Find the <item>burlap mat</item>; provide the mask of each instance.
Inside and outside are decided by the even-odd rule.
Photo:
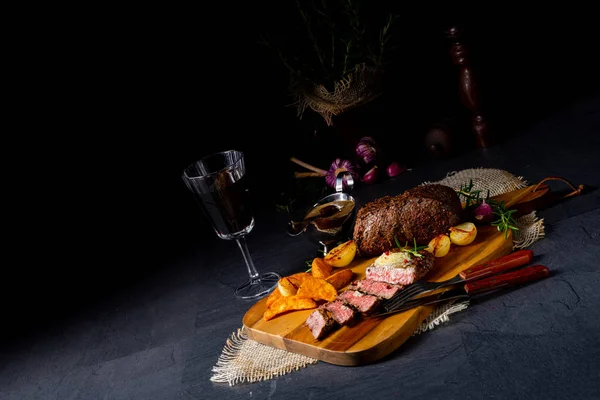
[[[368,66],[364,64],[358,64],[350,74],[343,79],[335,83],[333,91],[329,91],[324,85],[311,86],[303,89],[298,96],[298,116],[301,118],[306,108],[310,108],[322,116],[326,122],[328,126],[333,125],[332,117],[340,114],[351,108],[364,104],[372,100],[381,94],[381,89],[382,71],[378,68]]]
[[[264,345],[248,338],[243,327],[230,335],[212,371],[211,381],[219,383],[227,383],[231,386],[242,383],[251,383],[271,379],[319,362],[313,358]],[[490,190],[491,196],[522,188],[529,184],[522,177],[513,175],[504,170],[477,168],[464,170],[450,173],[441,181],[424,183],[438,183],[446,185],[458,190],[460,186],[472,180],[474,190]],[[543,219],[536,218],[535,211],[516,220],[519,230],[514,237],[514,248],[526,248],[544,236],[544,230]],[[450,315],[465,309],[469,306],[468,300],[440,306],[417,328],[413,335],[418,335],[433,329],[449,320]]]
[[[522,188],[530,184],[521,176],[516,176],[504,170],[480,168],[449,172],[444,179],[434,182],[426,182],[423,184],[432,183],[436,183],[445,185],[457,190],[466,183],[472,180],[473,186],[473,190],[490,191],[490,196],[494,196]],[[519,229],[513,237],[514,249],[519,249],[527,247],[531,245],[545,235],[543,220],[538,218],[535,211],[531,213],[520,217],[515,220]]]

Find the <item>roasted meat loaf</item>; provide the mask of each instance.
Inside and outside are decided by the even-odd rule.
[[[447,186],[436,184],[429,184],[416,187],[396,196],[384,196],[366,204],[358,210],[353,233],[353,238],[356,243],[358,256],[376,256],[396,247],[395,237],[403,244],[407,242],[412,245],[414,239],[420,245],[426,245],[433,237],[446,232],[450,227],[459,224],[462,210],[461,202],[455,190]]]

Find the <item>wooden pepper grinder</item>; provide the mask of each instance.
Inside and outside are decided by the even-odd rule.
[[[488,130],[487,122],[481,112],[481,108],[478,89],[472,69],[467,58],[467,50],[460,40],[460,36],[457,27],[451,27],[447,32],[447,36],[451,41],[451,47],[450,51],[454,64],[460,66],[459,81],[460,94],[463,104],[472,112],[472,128],[475,135],[475,143],[478,148],[485,148],[492,145],[492,140]]]

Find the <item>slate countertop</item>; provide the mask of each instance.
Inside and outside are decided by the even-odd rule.
[[[205,242],[171,261],[171,265],[70,320],[5,347],[0,362],[0,400],[9,399],[355,399],[373,398],[448,399],[587,399],[600,398],[600,266],[600,195],[594,190],[537,213],[544,220],[546,237],[531,246],[540,262],[552,270],[550,278],[473,305],[434,330],[409,339],[401,348],[375,364],[356,367],[342,367],[321,362],[265,382],[232,386],[210,382],[211,372],[228,336],[242,326],[240,321],[252,302],[236,301],[231,295],[245,271],[236,245],[216,239]],[[442,179],[447,172],[476,167],[502,168],[533,183],[553,174],[593,187],[600,187],[600,114],[597,101],[575,105],[530,128],[527,133],[492,148],[473,151],[459,158],[431,161],[384,184],[358,189],[354,195],[365,202],[385,194],[395,194],[423,182]],[[259,214],[255,228],[247,240],[258,270],[274,270],[283,275],[297,271],[315,248],[304,237],[290,238],[284,231],[285,217],[275,214]],[[564,188],[551,182],[551,188]]]

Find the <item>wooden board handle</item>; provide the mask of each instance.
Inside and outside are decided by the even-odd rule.
[[[486,277],[530,263],[533,257],[533,250],[520,250],[510,254],[476,266],[467,269],[459,273],[459,276],[466,282]]]
[[[548,268],[542,265],[536,265],[503,274],[464,284],[464,288],[469,294],[473,294],[499,288],[505,286],[513,286],[536,280],[547,277],[550,272]]]

